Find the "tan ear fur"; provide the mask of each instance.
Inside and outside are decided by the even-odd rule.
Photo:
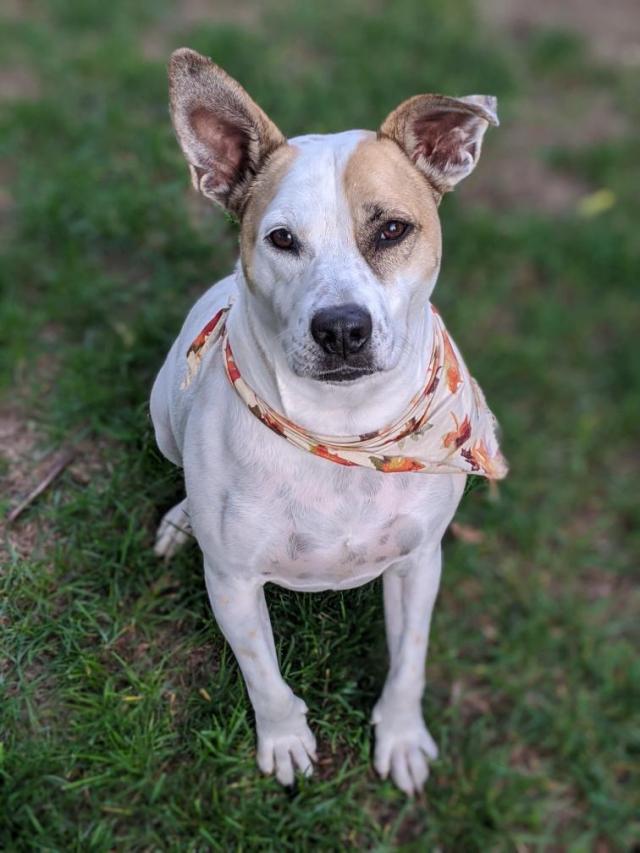
[[[169,65],[170,103],[171,115],[176,135],[189,165],[194,187],[204,195],[236,214],[241,215],[249,187],[271,153],[286,142],[285,137],[239,84],[209,59],[187,48],[181,48],[172,54]]]
[[[461,98],[454,98],[433,94],[417,95],[402,103],[385,119],[378,132],[379,136],[389,138],[396,142],[440,194],[452,190],[456,184],[473,170],[479,158],[484,134],[490,123],[496,127],[499,123],[496,112],[497,100],[491,96],[474,95]]]

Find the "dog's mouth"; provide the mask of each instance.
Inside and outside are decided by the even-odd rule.
[[[377,372],[373,367],[360,367],[345,365],[338,368],[321,371],[313,375],[315,380],[330,383],[337,383],[352,382],[361,378]]]
[[[362,352],[344,355],[309,353],[305,347],[301,352],[295,351],[288,356],[289,365],[293,373],[300,377],[304,377],[327,384],[341,385],[356,382],[372,375],[387,370],[385,366],[379,363],[375,353],[369,348]]]

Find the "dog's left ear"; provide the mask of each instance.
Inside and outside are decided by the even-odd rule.
[[[177,137],[189,165],[193,184],[196,189],[235,214],[241,214],[250,184],[271,153],[286,141],[284,136],[241,86],[222,69],[209,59],[190,49],[182,48],[172,54],[169,66],[170,100],[171,115]]]
[[[387,117],[379,129],[379,136],[392,139],[400,146],[419,170],[423,172],[439,194],[452,190],[459,181],[471,173],[479,158],[484,134],[490,124],[498,126],[496,98],[492,96],[474,95],[461,98],[452,98],[440,95],[425,94],[416,96],[404,102]]]

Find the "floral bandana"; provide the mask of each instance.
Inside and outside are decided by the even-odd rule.
[[[203,329],[191,345],[187,354],[187,375],[181,387],[186,389],[195,377],[205,354],[220,338],[226,373],[231,383],[252,414],[272,430],[299,448],[341,465],[366,467],[382,472],[458,473],[473,474],[496,480],[506,477],[508,466],[498,446],[496,420],[486,403],[483,393],[469,372],[456,346],[448,334],[437,310],[431,305],[434,323],[434,344],[423,387],[410,401],[403,415],[385,428],[353,437],[320,435],[308,431],[277,412],[255,394],[243,379],[235,362],[226,331],[226,315],[231,306],[221,309]]]

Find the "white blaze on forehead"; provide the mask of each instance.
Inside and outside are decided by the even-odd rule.
[[[344,189],[344,173],[348,162],[355,149],[364,139],[376,136],[369,131],[354,130],[336,134],[300,136],[289,140],[289,144],[297,153],[288,170],[284,175],[263,217],[261,231],[265,234],[277,227],[286,227],[294,231],[304,245],[308,241],[310,250],[318,249],[325,240],[338,241],[352,240],[352,230],[348,225],[350,218],[349,208]]]

